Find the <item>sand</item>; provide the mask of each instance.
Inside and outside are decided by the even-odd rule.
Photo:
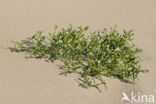
[[[132,91],[136,93],[140,92],[141,94],[152,95],[156,96],[156,69],[156,28],[156,1],[154,0],[0,0],[0,104],[121,104],[122,92],[126,92],[129,95]],[[143,59],[142,66],[143,68],[147,68],[151,71],[149,73],[140,75],[138,80],[135,85],[130,84],[122,82],[117,79],[106,79],[107,83],[107,90],[103,86],[99,87],[103,90],[101,94],[97,89],[93,88],[86,89],[79,86],[79,84],[76,79],[78,78],[78,74],[71,74],[66,77],[58,74],[62,71],[59,68],[60,62],[50,63],[46,62],[42,60],[30,58],[29,59],[25,58],[27,55],[23,53],[19,53],[9,52],[11,51],[7,48],[13,45],[9,44],[9,40],[20,40],[25,38],[31,36],[38,30],[43,30],[45,34],[48,32],[52,32],[54,25],[58,25],[60,27],[67,27],[71,22],[74,26],[83,25],[81,26],[89,25],[91,30],[97,29],[105,27],[109,28],[111,26],[118,25],[119,29],[134,29],[136,33],[134,43],[135,41],[136,45],[144,50],[141,55]]]

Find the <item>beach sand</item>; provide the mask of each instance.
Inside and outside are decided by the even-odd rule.
[[[141,94],[152,95],[156,96],[156,45],[156,0],[0,0],[0,104],[121,104],[122,92],[128,93],[128,96],[132,92],[136,93],[140,92]],[[31,58],[26,58],[27,55],[24,53],[18,53],[12,52],[7,48],[13,45],[9,43],[9,40],[21,40],[33,35],[37,30],[43,30],[46,35],[48,32],[52,32],[55,25],[57,25],[61,28],[66,27],[70,24],[77,26],[79,25],[84,26],[89,25],[91,31],[97,29],[108,28],[117,24],[120,30],[125,29],[134,29],[136,33],[134,43],[135,41],[136,45],[144,50],[141,55],[143,59],[142,64],[141,62],[143,68],[147,68],[151,71],[149,73],[141,74],[139,75],[139,79],[134,85],[120,81],[121,80],[108,78],[106,79],[107,85],[107,89],[100,85],[102,92],[101,94],[96,88],[91,88],[87,89],[80,87],[77,81],[78,75],[76,74],[70,74],[65,77],[64,75],[59,75],[61,71],[59,67],[60,63],[59,61],[53,62],[55,63],[46,62],[43,60]]]

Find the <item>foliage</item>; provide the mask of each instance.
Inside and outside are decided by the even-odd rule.
[[[108,30],[106,28],[102,30],[97,31],[90,33],[92,35],[87,35],[86,30],[87,31],[89,27],[87,26],[83,28],[84,27],[73,28],[71,24],[67,29],[64,28],[57,32],[57,26],[55,26],[55,29],[53,33],[49,33],[48,36],[46,36],[42,35],[42,31],[39,31],[31,37],[26,39],[19,42],[12,41],[15,45],[13,49],[15,51],[22,51],[30,53],[33,56],[41,58],[46,57],[47,57],[52,60],[55,59],[59,59],[63,61],[64,63],[64,71],[67,73],[71,73],[75,72],[80,74],[82,78],[83,84],[85,84],[92,87],[96,87],[101,84],[105,84],[107,83],[103,80],[103,76],[119,78],[120,79],[134,82],[140,72],[145,72],[148,70],[141,70],[141,66],[139,65],[140,59],[138,55],[139,52],[141,52],[141,49],[137,48],[133,42],[132,42],[134,34],[132,30],[127,31],[123,29],[123,33],[119,33],[117,29],[117,27],[113,27]]]

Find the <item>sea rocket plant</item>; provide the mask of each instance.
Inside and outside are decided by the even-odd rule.
[[[88,35],[86,35],[86,31],[87,31],[89,27],[87,26],[83,28],[83,27],[79,26],[78,28],[73,28],[71,24],[67,29],[63,28],[63,29],[57,32],[57,26],[55,27],[54,32],[50,33],[46,36],[42,35],[42,31],[39,31],[36,33],[31,37],[26,39],[19,42],[13,41],[14,45],[13,51],[25,52],[30,53],[30,55],[35,57],[42,58],[47,58],[50,60],[61,59],[64,63],[64,72],[66,73],[70,73],[75,72],[81,75],[82,79],[80,80],[83,81],[83,85],[87,85],[92,87],[96,87],[101,84],[105,84],[107,83],[103,80],[103,76],[118,78],[124,80],[128,81],[132,81],[134,82],[140,72],[146,72],[149,70],[142,70],[140,64],[139,66],[140,58],[138,55],[139,52],[141,52],[141,49],[137,48],[133,42],[132,42],[134,34],[132,30],[127,31],[123,29],[123,33],[119,33],[116,27],[110,28],[110,30],[105,29],[96,31]]]

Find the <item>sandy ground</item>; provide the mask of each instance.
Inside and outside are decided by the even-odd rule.
[[[140,92],[141,94],[152,95],[156,96],[156,51],[156,1],[154,0],[0,0],[0,104],[121,104],[122,91],[128,93],[129,95],[132,91],[136,93]],[[138,46],[144,50],[141,55],[143,58],[142,67],[150,70],[149,74],[141,74],[138,81],[135,85],[128,84],[120,81],[116,79],[107,79],[107,90],[101,87],[103,93],[100,93],[94,88],[85,89],[79,86],[76,80],[78,76],[75,74],[71,74],[66,77],[58,74],[62,71],[59,68],[59,62],[52,63],[48,63],[43,60],[31,59],[26,59],[25,57],[26,55],[22,53],[12,53],[7,48],[12,45],[7,40],[20,40],[32,35],[38,30],[42,30],[46,33],[52,31],[54,25],[58,25],[60,27],[67,27],[71,23],[74,25],[83,25],[81,26],[89,25],[92,30],[112,26],[116,24],[118,25],[120,29],[134,29],[136,34],[135,38],[135,42]]]

